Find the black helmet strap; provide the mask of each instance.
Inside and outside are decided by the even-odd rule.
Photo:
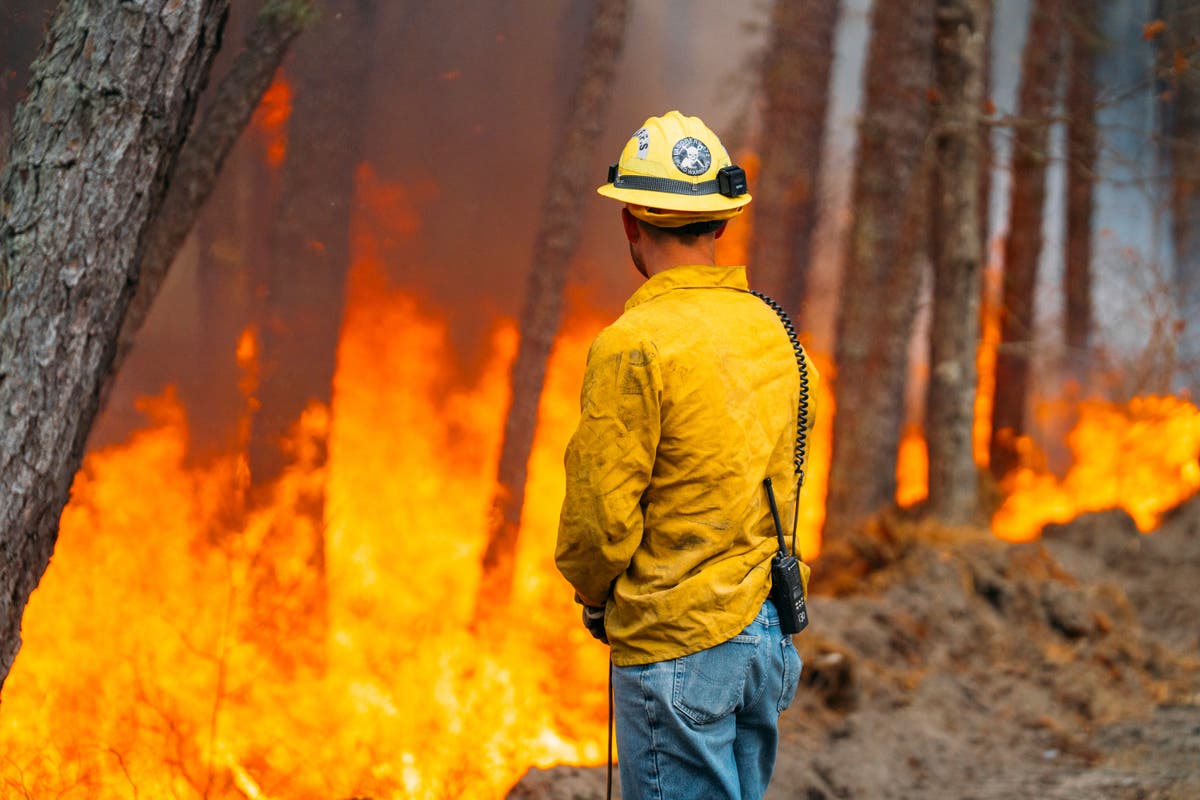
[[[699,195],[718,194],[733,198],[748,193],[748,185],[745,172],[741,167],[734,165],[723,167],[718,171],[716,179],[694,183],[688,181],[637,175],[620,175],[618,169],[618,164],[614,163],[609,168],[607,181],[617,188],[634,189],[685,195]]]

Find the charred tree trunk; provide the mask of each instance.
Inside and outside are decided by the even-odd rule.
[[[983,106],[984,68],[991,17],[991,0],[937,0],[934,125],[936,152],[930,210],[932,222],[933,306],[930,333],[930,373],[926,413],[926,432],[929,460],[928,512],[942,523],[958,525],[970,522],[978,513],[978,483],[973,454],[974,405],[977,388],[976,353],[980,336],[980,301],[983,260],[979,187],[982,130],[980,116]]]
[[[261,370],[260,407],[254,418],[248,452],[252,481],[259,487],[272,483],[288,462],[283,445],[288,432],[311,402],[329,405],[350,258],[349,233],[354,194],[355,171],[360,161],[366,125],[367,87],[377,4],[372,0],[326,0],[320,3],[317,29],[298,46],[292,71],[296,80],[295,101],[282,177],[281,206],[271,238],[271,262],[266,279],[260,346]]]
[[[504,431],[483,565],[485,577],[479,603],[481,611],[505,607],[511,591],[529,458],[532,447],[547,361],[561,321],[564,285],[569,264],[579,239],[582,202],[594,182],[592,154],[596,152],[622,46],[628,10],[628,0],[596,0],[583,55],[583,66],[562,132],[549,163],[553,165],[542,208],[541,225],[535,240],[528,287],[520,319],[520,342],[511,374],[511,398]]]
[[[327,429],[308,431],[303,441],[287,439],[307,408],[314,403],[330,406],[350,256],[350,229],[355,191],[355,173],[361,161],[366,128],[369,78],[378,5],[374,0],[326,0],[317,5],[320,15],[311,35],[298,44],[290,72],[295,78],[294,112],[290,120],[286,158],[282,167],[279,210],[272,231],[258,331],[260,377],[257,389],[257,410],[251,418],[247,453],[250,469],[252,505],[269,501],[277,479],[289,465],[311,474],[327,466]],[[302,652],[280,653],[274,643],[287,636],[320,643],[327,628],[324,482],[303,485],[289,502],[291,516],[278,517],[260,545],[264,551],[251,578],[255,608],[251,633],[278,659],[292,659]]]
[[[799,314],[806,294],[813,233],[815,229],[826,113],[829,99],[834,37],[838,16],[838,0],[776,0],[772,17],[772,36],[762,75],[767,106],[764,113],[761,155],[761,176],[755,189],[755,221],[750,262],[759,284],[790,311]]]
[[[122,327],[112,377],[122,364],[147,316],[173,262],[213,188],[222,165],[245,128],[292,42],[310,20],[313,12],[309,0],[267,0],[230,71],[217,87],[216,94],[196,129],[185,142],[171,177],[170,187],[152,228],[141,266],[139,283]]]
[[[286,139],[286,120],[290,104],[290,89],[279,71],[230,155],[194,228],[196,263],[192,283],[196,296],[199,335],[187,353],[195,368],[179,378],[180,394],[187,408],[193,453],[246,453],[249,431],[249,414],[255,401],[257,368],[253,347],[243,349],[243,334],[255,335],[252,323],[257,305],[255,292],[263,265],[269,264],[269,235],[279,201],[279,168]],[[229,492],[231,514],[244,511],[248,484],[239,481]]]
[[[168,175],[185,136],[220,37],[229,0],[146,0],[138,4],[72,0],[61,5],[32,71],[29,95],[16,114],[12,145],[0,185],[0,365],[0,639],[0,684],[7,676],[20,645],[20,621],[27,600],[46,569],[55,541],[60,517],[99,402],[100,389],[111,368],[122,319],[133,294],[153,219],[163,201]]]
[[[1008,236],[1005,243],[1004,271],[1001,308],[1001,335],[996,357],[996,374],[989,467],[997,481],[1018,465],[1017,438],[1026,432],[1025,418],[1034,345],[1034,301],[1038,266],[1043,242],[1042,231],[1050,118],[1055,109],[1064,45],[1064,0],[1044,0],[1031,6],[1029,31],[1025,46],[1012,155],[1012,182]]]
[[[1099,41],[1097,0],[1071,0],[1068,28],[1070,39],[1070,59],[1065,102],[1067,115],[1067,189],[1064,293],[1065,301],[1065,340],[1068,351],[1068,372],[1075,381],[1082,383],[1086,380],[1090,359],[1090,339],[1092,327],[1092,293],[1091,260],[1093,197],[1097,156],[1097,89],[1095,80],[1096,58]]]
[[[1200,7],[1185,0],[1165,0],[1166,39],[1172,99],[1168,112],[1167,128],[1172,175],[1171,179],[1172,235],[1175,257],[1173,283],[1181,326],[1178,345],[1179,377],[1183,385],[1196,389],[1200,384]]]
[[[896,485],[895,466],[903,421],[907,357],[920,280],[918,245],[924,242],[923,165],[928,163],[926,143],[929,132],[928,95],[932,78],[933,0],[899,0],[875,4],[852,204],[855,214],[843,277],[837,329],[835,395],[837,399],[825,531],[826,542],[849,533],[869,517],[894,503]]]

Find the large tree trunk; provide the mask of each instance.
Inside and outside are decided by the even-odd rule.
[[[1026,433],[1025,419],[1034,347],[1034,298],[1043,239],[1042,232],[1050,118],[1055,108],[1064,44],[1064,0],[1044,0],[1031,6],[1029,30],[1024,50],[1018,112],[1013,140],[1011,197],[1008,235],[1006,240],[1001,311],[1001,334],[997,353],[990,464],[993,476],[999,480],[1018,464],[1017,438]]]
[[[1167,72],[1171,77],[1172,96],[1167,121],[1171,178],[1172,238],[1175,255],[1175,268],[1172,282],[1182,328],[1178,342],[1179,378],[1182,385],[1196,391],[1200,384],[1200,7],[1186,0],[1163,0],[1166,21]]]
[[[9,159],[0,182],[0,205],[5,213],[0,232],[0,547],[0,686],[8,674],[20,645],[20,620],[29,596],[45,571],[55,542],[60,515],[99,403],[100,388],[111,367],[122,320],[136,286],[138,268],[148,243],[148,232],[165,194],[167,177],[186,134],[218,43],[229,0],[144,0],[140,4],[70,0],[61,5],[34,66],[29,94],[16,116]]]
[[[937,0],[934,125],[937,157],[934,170],[931,208],[934,278],[933,307],[930,334],[930,375],[927,398],[926,431],[929,460],[928,512],[946,524],[966,524],[978,513],[978,484],[973,452],[974,405],[977,388],[976,353],[980,336],[979,310],[984,252],[979,227],[981,129],[980,114],[983,104],[984,61],[991,16],[991,0]]]
[[[529,282],[520,319],[520,343],[511,374],[511,400],[506,419],[483,565],[485,576],[479,602],[482,611],[504,607],[510,597],[529,457],[532,447],[547,361],[560,325],[566,274],[579,239],[582,205],[595,181],[592,155],[597,149],[623,41],[629,0],[596,0],[583,55],[583,68],[570,104],[564,127],[549,163],[553,165],[542,208],[541,225],[535,240]]]
[[[371,55],[377,8],[376,0],[325,0],[317,5],[320,13],[315,31],[296,48],[295,63],[288,69],[295,79],[295,98],[282,177],[281,206],[271,237],[271,261],[266,279],[260,338],[261,377],[258,412],[254,418],[248,454],[252,479],[260,487],[273,481],[287,463],[283,439],[311,402],[330,403],[350,255],[350,222],[353,209],[355,170],[361,161],[366,122]]]
[[[875,4],[852,206],[855,214],[843,277],[837,329],[834,434],[825,530],[827,541],[849,532],[868,517],[895,502],[895,465],[904,416],[903,402],[908,350],[920,281],[919,250],[924,241],[923,165],[928,163],[926,141],[929,131],[928,95],[932,77],[933,0],[900,0]]]
[[[1064,292],[1065,302],[1065,341],[1068,352],[1067,367],[1069,375],[1081,385],[1086,381],[1090,362],[1090,339],[1092,327],[1092,291],[1091,260],[1093,197],[1097,156],[1097,89],[1095,80],[1096,56],[1099,45],[1098,12],[1097,0],[1071,0],[1068,28],[1071,45],[1066,99],[1067,123],[1067,188]]]
[[[801,306],[806,296],[813,234],[817,217],[821,162],[833,56],[833,42],[838,16],[839,0],[776,0],[772,17],[772,35],[763,70],[764,91],[766,98],[760,154],[762,167],[755,195],[755,219],[750,262],[756,284],[776,298],[791,312],[803,318]]]

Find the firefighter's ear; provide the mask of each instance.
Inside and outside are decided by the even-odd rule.
[[[728,222],[727,221],[722,223],[720,227],[716,229],[714,234],[714,238],[719,239],[724,233],[726,231]]]
[[[627,208],[621,208],[621,214],[622,222],[627,241],[632,244],[638,241],[641,237],[642,233],[636,219]]]

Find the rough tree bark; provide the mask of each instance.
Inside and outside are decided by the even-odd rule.
[[[1099,37],[1097,0],[1070,0],[1068,27],[1070,39],[1070,58],[1066,92],[1067,130],[1066,150],[1067,170],[1066,236],[1064,285],[1065,309],[1065,340],[1068,351],[1067,373],[1081,385],[1087,378],[1092,324],[1091,276],[1093,195],[1097,157],[1097,90],[1095,75]]]
[[[282,444],[289,430],[313,400],[329,405],[350,257],[350,224],[353,207],[355,171],[360,162],[366,126],[369,81],[373,36],[378,4],[373,0],[324,0],[317,5],[320,14],[316,30],[298,45],[289,71],[295,78],[294,112],[290,120],[288,152],[282,170],[281,207],[271,234],[271,261],[266,276],[260,335],[261,378],[258,413],[254,416],[248,454],[252,480],[258,487],[270,484],[288,463]]]
[[[824,532],[827,542],[849,533],[868,517],[894,503],[896,458],[902,429],[907,357],[920,280],[919,244],[924,242],[923,225],[913,225],[913,211],[922,205],[921,192],[929,126],[928,94],[932,78],[933,0],[899,0],[874,6],[852,207],[855,213],[844,271],[837,328],[833,448]],[[923,212],[915,215],[923,224]]]
[[[569,105],[569,112],[549,164],[553,164],[542,207],[541,224],[535,241],[529,280],[520,320],[520,342],[511,373],[511,398],[504,431],[483,565],[486,576],[478,605],[486,614],[505,606],[510,595],[528,467],[547,362],[561,322],[564,284],[570,260],[578,244],[582,203],[595,182],[591,155],[596,152],[622,46],[628,11],[628,0],[597,0],[591,18],[579,81]]]
[[[1034,296],[1043,241],[1042,232],[1048,140],[1064,51],[1064,0],[1044,0],[1031,6],[1029,30],[1023,56],[1021,81],[1012,150],[1012,179],[1008,234],[1005,243],[1004,273],[1000,317],[1000,340],[996,356],[996,373],[989,466],[995,479],[1001,479],[1018,464],[1017,438],[1026,432],[1025,417],[1034,344]]]
[[[32,71],[29,95],[17,112],[8,162],[0,181],[0,496],[0,686],[9,672],[20,645],[20,621],[26,602],[48,565],[62,512],[98,405],[101,384],[112,363],[122,319],[134,291],[150,224],[164,197],[168,173],[184,139],[219,40],[229,0],[144,0],[139,4],[70,0],[60,6]]]
[[[215,96],[195,129],[186,140],[171,175],[170,185],[150,233],[142,261],[138,286],[122,326],[113,371],[108,380],[109,384],[131,349],[173,262],[213,188],[222,165],[247,124],[294,39],[302,32],[313,16],[313,8],[309,0],[266,0],[235,62],[217,87]]]
[[[42,37],[42,33],[55,4],[50,0],[25,0],[21,3],[0,3],[0,168],[3,168],[7,156],[12,128],[13,113],[28,81],[29,67],[35,56]]]
[[[763,85],[766,98],[760,153],[762,167],[755,191],[755,222],[750,259],[756,284],[775,297],[799,320],[807,289],[810,257],[817,213],[822,153],[833,56],[833,42],[839,11],[839,0],[776,0],[772,16],[772,34],[763,69]]]
[[[1168,149],[1172,170],[1171,178],[1172,234],[1175,257],[1173,283],[1181,329],[1178,345],[1179,379],[1182,385],[1196,391],[1200,384],[1200,7],[1187,0],[1164,0],[1164,16],[1166,20],[1167,72],[1172,93],[1167,119]]]
[[[927,513],[945,524],[960,525],[972,521],[978,512],[978,480],[973,454],[974,405],[977,388],[976,353],[980,336],[981,276],[984,258],[979,189],[982,129],[980,116],[984,99],[984,62],[991,15],[991,0],[937,0],[935,44],[935,100],[933,111],[936,153],[930,209],[932,223],[933,305],[930,332],[930,374],[926,406],[926,433],[929,461]]]

